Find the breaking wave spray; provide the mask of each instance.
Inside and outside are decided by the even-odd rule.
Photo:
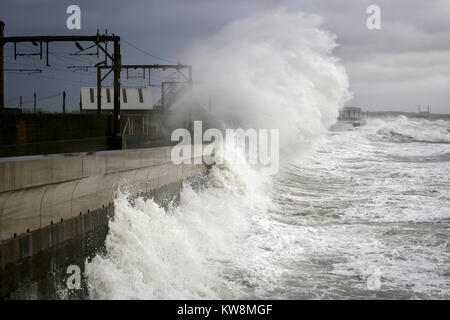
[[[269,192],[271,180],[244,164],[236,165],[230,164],[213,167],[209,174],[208,188],[196,191],[185,185],[178,205],[165,210],[152,201],[139,198],[131,205],[126,194],[119,193],[115,201],[115,212],[106,241],[106,254],[97,256],[85,266],[91,298],[112,299],[186,299],[209,298],[244,298],[257,290],[268,290],[268,278],[282,271],[268,262],[267,256],[283,247],[276,233],[280,231],[270,213],[273,206]],[[226,126],[238,124],[245,128],[280,129],[280,158],[286,162],[302,154],[336,119],[338,110],[349,97],[347,74],[331,51],[336,47],[335,36],[319,28],[323,20],[319,17],[282,9],[258,14],[230,23],[215,35],[196,44],[189,54],[189,63],[194,66],[195,77],[200,83],[192,93],[196,99],[203,99],[206,91],[214,98],[213,115]]]

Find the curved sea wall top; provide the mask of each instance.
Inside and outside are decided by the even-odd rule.
[[[171,147],[161,147],[157,148],[98,152],[90,154],[82,153],[78,154],[5,158],[0,159],[0,240],[8,239],[52,224],[62,220],[77,216],[110,204],[113,200],[114,192],[119,185],[126,184],[139,193],[147,193],[155,189],[183,179],[203,170],[204,165],[176,165],[172,163],[170,157]]]

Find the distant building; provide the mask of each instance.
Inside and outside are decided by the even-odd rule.
[[[151,91],[151,87],[121,87],[120,94],[120,109],[127,111],[144,111],[153,109],[153,104]],[[82,112],[90,112],[88,113],[96,112],[97,108],[97,87],[81,87],[81,105],[80,107]],[[101,109],[105,112],[112,112],[114,109],[114,105],[113,101],[114,97],[114,92],[113,87],[101,87]]]
[[[344,107],[344,108],[340,110],[339,119],[340,120],[356,120],[361,118],[361,108],[353,107]]]

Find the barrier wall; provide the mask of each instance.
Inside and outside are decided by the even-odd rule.
[[[33,114],[11,113],[2,113],[0,116],[0,157],[8,157],[41,154],[39,155],[60,153],[88,151],[111,150],[115,149],[115,142],[112,138],[113,119],[112,115],[99,115],[95,114],[91,115],[77,114]]]
[[[109,151],[69,156],[58,155],[43,157],[5,158],[0,160],[0,297],[25,299],[34,298],[42,299],[55,298],[58,290],[57,285],[62,283],[67,266],[74,263],[84,265],[84,260],[101,250],[107,233],[108,217],[113,216],[113,200],[115,190],[121,185],[127,184],[132,194],[154,195],[159,200],[178,194],[182,181],[207,170],[206,165],[174,165],[170,159],[171,147],[161,148]]]

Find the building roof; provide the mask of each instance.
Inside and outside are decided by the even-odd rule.
[[[120,94],[120,109],[125,110],[149,110],[153,109],[153,104],[151,91],[151,87],[121,87]],[[81,87],[81,110],[97,110],[97,87]],[[113,102],[114,96],[114,91],[113,87],[101,87],[101,108],[105,110],[113,110],[114,106]]]

